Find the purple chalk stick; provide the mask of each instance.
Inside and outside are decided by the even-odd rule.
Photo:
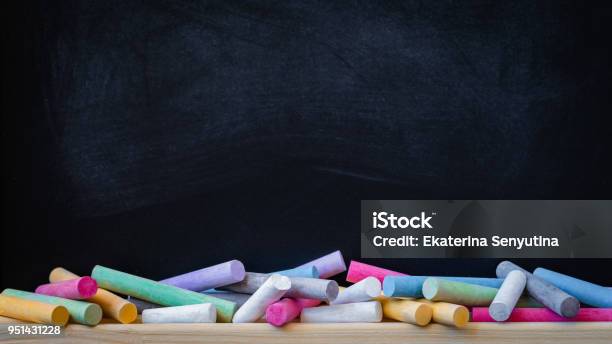
[[[342,255],[340,251],[336,251],[329,254],[302,265],[297,268],[301,268],[315,265],[319,273],[319,278],[325,279],[332,276],[346,271],[346,266]]]
[[[194,291],[202,291],[227,285],[242,281],[245,276],[245,269],[243,264],[237,260],[232,260],[219,264],[198,270],[173,277],[159,281],[161,283],[175,286],[181,288]]]

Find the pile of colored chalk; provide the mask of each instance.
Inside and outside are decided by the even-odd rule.
[[[242,323],[264,321],[275,326],[282,326],[299,318],[300,322],[319,323],[380,322],[384,318],[424,326],[432,322],[461,327],[470,321],[475,322],[503,321],[518,322],[612,321],[612,289],[604,287],[541,268],[536,269],[533,274],[508,261],[498,264],[496,278],[428,276],[413,276],[354,261],[350,264],[346,280],[354,284],[344,288],[328,278],[346,271],[346,265],[340,252],[336,251],[295,268],[269,273],[246,272],[241,261],[234,260],[159,281],[151,280],[101,266],[95,266],[90,276],[80,277],[62,268],[55,268],[49,275],[50,283],[39,286],[34,293],[6,288],[0,295],[0,315],[26,321],[64,326],[69,321],[93,326],[99,323],[104,315],[121,323],[135,322],[140,314],[143,323],[201,323],[224,322]],[[593,308],[581,307],[581,303]]]

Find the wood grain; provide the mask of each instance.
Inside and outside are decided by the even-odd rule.
[[[230,324],[221,323],[213,324],[133,324],[103,323],[94,327],[75,324],[68,325],[61,337],[24,337],[8,336],[7,325],[22,323],[11,319],[0,317],[0,343],[131,343],[212,343],[216,344],[239,343],[251,344],[260,343],[305,343],[309,344],[326,343],[371,343],[375,344],[394,343],[491,343],[499,344],[510,343],[609,343],[612,336],[612,323],[509,323],[505,324],[489,323],[471,323],[461,329],[435,324],[422,327],[404,323],[390,322],[363,324],[312,324],[292,323],[280,329],[264,323]]]

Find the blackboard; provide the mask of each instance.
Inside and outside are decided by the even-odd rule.
[[[97,263],[156,279],[237,257],[253,272],[287,268],[339,248],[347,259],[359,257],[359,203],[361,199],[602,199],[610,196],[609,150],[604,144],[610,133],[604,114],[609,113],[610,72],[608,38],[611,8],[578,1],[421,1],[293,2],[185,1],[64,1],[25,4],[15,15],[15,29],[6,37],[14,48],[4,67],[15,80],[4,91],[11,114],[4,118],[5,163],[1,286],[30,289],[45,281],[50,268],[60,265],[84,275]],[[369,262],[412,274],[491,275],[498,260],[370,260]],[[610,285],[609,260],[533,260],[519,261],[528,269],[539,265]]]

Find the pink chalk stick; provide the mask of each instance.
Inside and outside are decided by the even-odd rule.
[[[298,317],[303,308],[318,306],[322,301],[310,299],[297,299],[285,298],[268,306],[266,310],[266,321],[275,326],[282,326],[287,323]]]
[[[301,307],[293,299],[285,298],[270,305],[266,309],[266,313],[265,317],[267,322],[275,326],[281,326],[289,322],[294,319],[299,315],[301,311]]]
[[[316,299],[297,298],[293,300],[302,308],[300,309],[318,306],[320,303],[321,305],[321,301]]]
[[[507,322],[608,322],[612,321],[612,308],[581,308],[576,316],[571,318],[568,318],[561,316],[546,308],[515,308],[512,312]],[[489,315],[489,311],[487,307],[472,307],[472,322],[497,322]]]
[[[88,276],[42,285],[36,288],[35,293],[65,298],[68,299],[86,299],[95,295],[97,291],[97,282],[92,278]]]
[[[351,261],[348,271],[346,280],[349,282],[356,283],[366,278],[371,276],[379,279],[382,284],[385,276],[409,276],[406,274],[362,263],[355,261]]]

